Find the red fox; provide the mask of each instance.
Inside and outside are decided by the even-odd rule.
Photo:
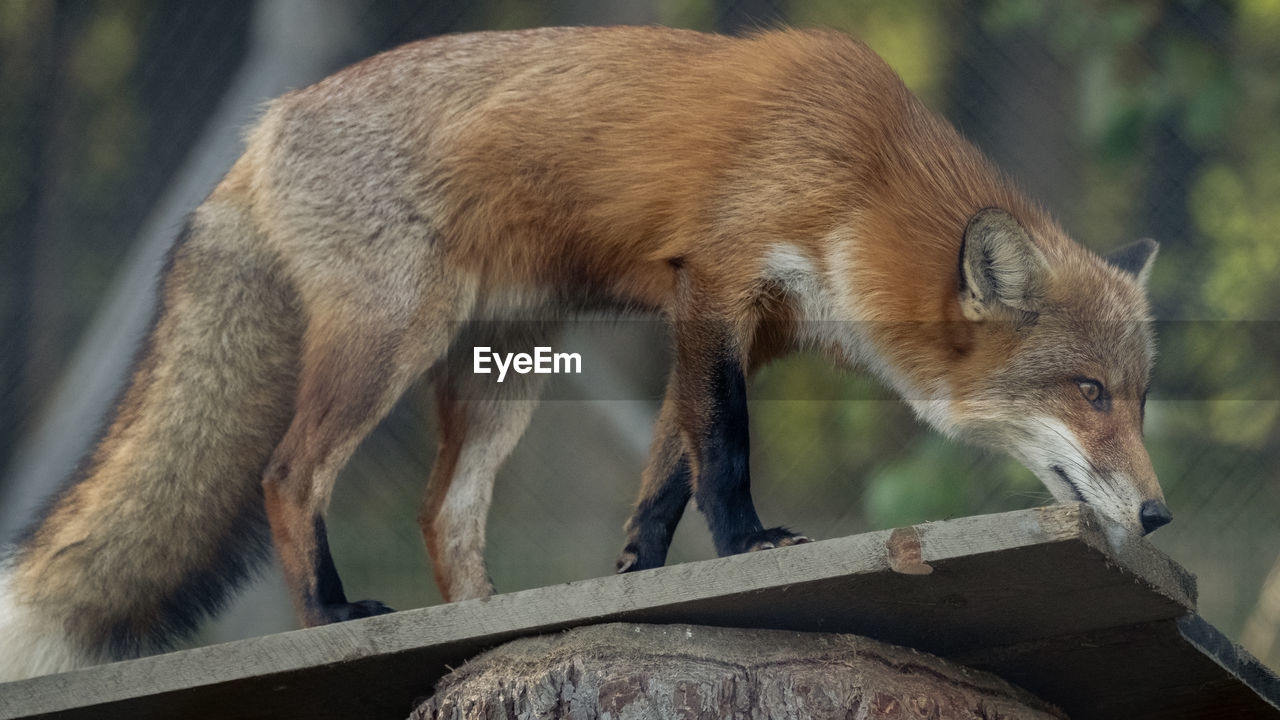
[[[1008,451],[1037,475],[1059,501],[1084,501],[1125,529],[1144,534],[1171,520],[1141,437],[1153,346],[1144,287],[1157,246],[1146,240],[1104,259],[1083,248],[905,88],[893,71],[867,47],[838,33],[782,30],[735,38],[659,28],[551,29],[457,35],[413,43],[369,59],[272,102],[247,138],[244,154],[192,217],[168,256],[153,325],[99,445],[8,555],[0,572],[0,679],[13,679],[162,650],[220,607],[230,588],[275,547],[303,626],[389,612],[377,601],[348,602],[329,552],[323,518],[336,475],[363,438],[420,375],[436,379],[441,438],[419,519],[437,581],[447,601],[491,594],[483,559],[485,520],[495,473],[530,419],[533,402],[500,402],[496,387],[535,389],[541,375],[510,375],[502,386],[469,370],[473,346],[543,346],[564,313],[597,307],[662,314],[672,330],[676,356],[618,571],[663,565],[674,527],[692,496],[721,555],[806,542],[803,535],[761,525],[749,491],[746,381],[751,372],[784,353],[808,349],[879,376],[928,424],[949,436]]]

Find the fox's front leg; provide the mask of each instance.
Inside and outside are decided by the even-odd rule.
[[[724,306],[698,292],[686,277],[672,318],[676,339],[676,365],[666,403],[674,403],[675,424],[679,429],[693,497],[707,520],[717,552],[726,555],[805,542],[809,540],[784,528],[763,528],[750,495],[748,415],[744,358],[748,356],[745,339],[752,335],[750,322],[735,318],[730,312],[718,313],[713,308]],[[675,471],[666,474],[668,484],[680,482],[679,462]],[[670,487],[659,486],[659,491],[673,492]]]
[[[664,564],[674,532],[691,496],[690,468],[686,457],[677,416],[676,385],[674,373],[668,383],[666,394],[655,428],[650,451],[650,458],[642,476],[642,486],[635,510],[625,526],[627,541],[617,560],[617,572],[621,573],[659,567]]]

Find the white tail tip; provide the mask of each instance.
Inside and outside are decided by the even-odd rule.
[[[9,562],[0,560],[0,666],[0,682],[8,682],[65,671],[94,664],[95,660],[76,647],[67,635],[63,622],[57,618],[43,616],[37,608],[19,602],[11,586],[12,570]]]

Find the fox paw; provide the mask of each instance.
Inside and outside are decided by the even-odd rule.
[[[395,611],[377,600],[363,600],[355,602],[329,604],[324,606],[322,611],[330,623],[363,618],[390,613]]]
[[[633,545],[627,545],[619,555],[616,561],[616,573],[620,574],[632,571],[636,566],[639,560],[639,555],[636,549]]]
[[[620,574],[659,567],[665,563],[665,552],[659,553],[644,550],[636,543],[628,543],[619,555],[616,564],[616,573]]]
[[[752,552],[813,542],[811,538],[794,533],[784,527],[778,527],[762,530],[749,535],[743,540],[744,551]]]

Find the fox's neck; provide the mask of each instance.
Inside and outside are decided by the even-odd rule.
[[[917,104],[897,139],[885,146],[863,202],[845,231],[848,240],[831,247],[848,247],[841,272],[848,277],[848,310],[863,364],[894,388],[921,418],[945,433],[952,430],[950,399],[958,386],[966,382],[966,358],[972,349],[977,325],[965,319],[960,306],[959,259],[965,227],[977,211],[991,206],[1006,209],[1029,228],[1045,230],[1038,235],[1056,237],[1049,217],[1013,187],[986,159],[951,128]]]

